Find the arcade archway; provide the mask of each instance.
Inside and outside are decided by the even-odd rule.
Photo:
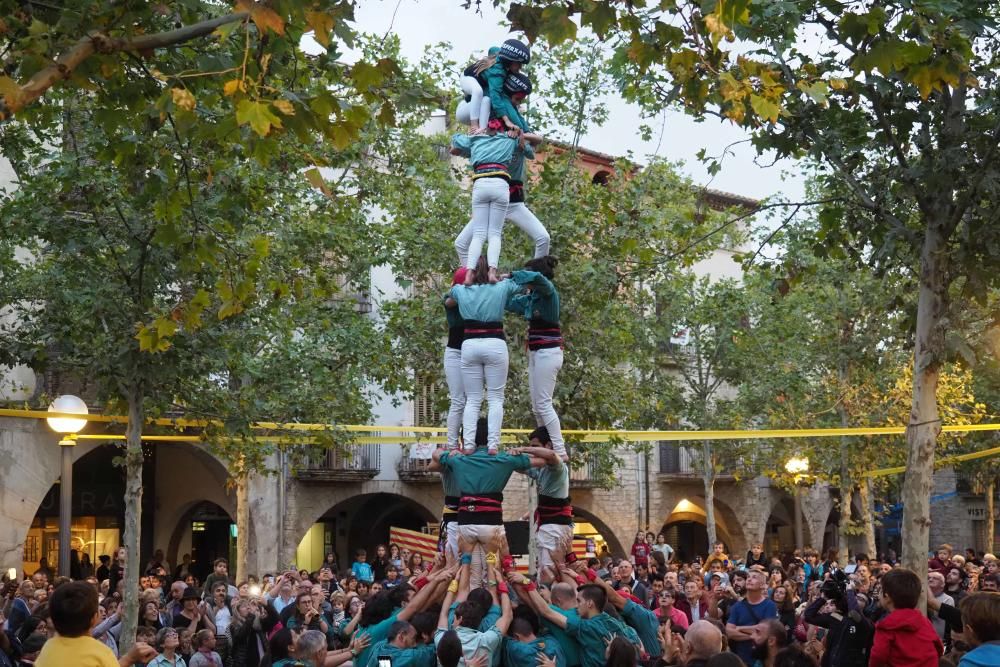
[[[419,531],[435,530],[439,519],[420,503],[401,495],[390,493],[372,493],[353,496],[332,506],[308,528],[298,544],[295,561],[298,568],[317,569],[327,553],[335,553],[342,569],[346,568],[353,559],[356,549],[363,548],[373,555],[377,544],[388,544],[390,527],[404,528]]]

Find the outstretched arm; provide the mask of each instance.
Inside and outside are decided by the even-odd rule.
[[[530,584],[521,589],[531,604],[541,617],[561,628],[566,630],[567,624],[567,620],[565,616],[551,609],[535,588]],[[511,572],[508,576],[508,580],[513,583],[518,584],[524,581],[523,576],[515,572]],[[525,599],[523,595],[521,599]]]
[[[529,446],[518,449],[511,453],[523,453],[535,458],[540,458],[545,460],[548,465],[557,465],[562,461],[557,454],[552,450],[544,447],[535,447]]]
[[[577,561],[574,565],[574,569],[589,580],[589,582],[602,587],[606,593],[607,599],[618,611],[623,611],[628,600],[622,596],[606,581],[600,577],[598,577],[594,571],[587,568],[584,561]]]
[[[447,568],[433,573],[428,584],[422,587],[408,604],[399,613],[397,620],[407,621],[413,616],[421,611],[428,606],[435,596],[437,582],[449,579],[453,576],[454,570]]]

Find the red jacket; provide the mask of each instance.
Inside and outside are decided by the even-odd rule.
[[[926,616],[914,609],[897,609],[876,624],[873,647],[870,654],[869,667],[937,667],[943,651],[943,644]]]

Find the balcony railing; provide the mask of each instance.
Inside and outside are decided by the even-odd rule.
[[[698,475],[700,471],[696,469],[690,456],[685,448],[674,443],[660,443],[659,450],[659,460],[660,464],[659,471],[660,475],[667,475],[690,476]]]
[[[428,470],[432,460],[428,458],[413,458],[408,448],[403,448],[402,454],[397,464],[397,472],[400,480],[412,483],[440,483],[440,475],[435,471]]]
[[[581,467],[570,467],[570,488],[592,488],[600,486],[601,482],[597,473],[597,467],[596,462],[593,458],[589,458]]]
[[[659,446],[659,472],[660,476],[681,477],[700,477],[703,473],[698,455],[698,450],[694,448],[688,448],[672,442],[661,442]],[[764,449],[759,447],[734,460],[731,460],[724,464],[724,468],[715,478],[724,480],[733,479],[736,473],[742,476],[751,476],[758,467],[758,459],[767,455]]]
[[[379,474],[381,462],[380,444],[364,444],[326,450],[319,459],[311,458],[295,473],[299,479],[305,481],[361,481],[371,479]]]

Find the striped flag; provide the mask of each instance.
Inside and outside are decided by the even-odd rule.
[[[432,560],[437,556],[438,536],[413,530],[395,527],[390,527],[389,537],[390,543],[396,544],[402,549],[406,549],[412,553],[420,553],[425,559]],[[515,569],[522,574],[528,574],[528,557],[523,557],[515,560]],[[574,543],[574,550],[577,548]]]
[[[389,539],[391,543],[397,544],[402,549],[406,549],[412,553],[419,553],[426,559],[433,560],[437,554],[438,536],[413,530],[394,527],[390,527]]]

